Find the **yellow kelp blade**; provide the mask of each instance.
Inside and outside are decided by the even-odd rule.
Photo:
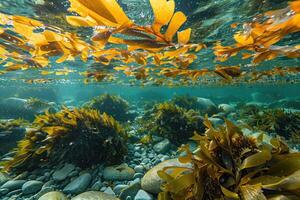
[[[152,26],[152,30],[153,29],[155,33],[160,33],[160,31],[161,27],[169,23],[174,13],[175,9],[175,4],[174,0],[168,0],[170,1],[164,0],[150,0],[150,3],[153,10],[154,16],[154,22]]]
[[[174,36],[182,25],[184,24],[187,19],[187,17],[183,14],[185,13],[180,12],[176,12],[173,17],[169,25],[165,34],[165,37],[167,41],[171,42]]]
[[[120,26],[120,25],[129,23],[129,19],[123,11],[122,9],[117,2],[118,1],[112,0],[69,0],[71,4],[71,6],[69,10],[72,11],[77,12],[80,16],[85,17],[90,17],[97,21],[98,25],[103,25],[115,27]]]
[[[66,19],[69,24],[73,26],[97,26],[97,22],[92,18],[88,16],[84,18],[85,17],[73,16],[66,16]]]
[[[186,29],[183,31],[177,33],[178,39],[178,43],[181,44],[187,44],[189,42],[191,34],[191,30],[192,32],[191,28],[187,28],[189,29]]]

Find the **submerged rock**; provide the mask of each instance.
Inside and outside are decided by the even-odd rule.
[[[164,154],[165,153],[170,150],[171,144],[169,140],[168,139],[164,139],[164,140],[154,145],[153,148],[155,152]]]
[[[112,195],[107,194],[102,192],[94,191],[87,191],[89,192],[85,192],[76,196],[71,199],[72,200],[119,200],[119,199]]]
[[[92,179],[92,177],[89,173],[85,173],[75,179],[66,186],[63,190],[65,193],[78,194],[86,190],[86,189],[89,185]]]
[[[134,199],[135,200],[153,200],[153,196],[145,191],[143,190],[139,190]]]
[[[197,101],[199,105],[199,108],[202,113],[214,114],[217,113],[218,109],[216,104],[209,99],[205,98],[201,98],[199,97],[198,96]]]
[[[52,176],[55,181],[61,181],[65,180],[72,171],[75,170],[75,166],[71,164],[65,164],[63,167],[55,171]]]
[[[38,200],[68,200],[68,199],[63,193],[56,191],[53,191],[49,192],[41,196]]]
[[[132,168],[128,167],[128,165],[124,163],[118,166],[110,166],[105,168],[103,172],[104,179],[106,180],[113,181],[132,180],[134,176],[135,172]]]
[[[120,199],[123,200],[127,200],[128,197],[132,197],[130,198],[133,199],[141,188],[141,184],[138,182],[133,183],[132,185],[130,185],[122,190],[120,194]]]
[[[27,182],[23,184],[22,189],[23,194],[30,194],[35,193],[41,190],[42,186],[43,186],[43,182],[34,180],[30,181],[27,181]]]
[[[148,171],[142,179],[141,182],[142,189],[148,192],[155,194],[159,193],[161,191],[160,188],[162,183],[163,183],[162,179],[158,176],[157,172],[162,169],[169,166],[189,167],[191,167],[191,165],[189,164],[184,164],[179,162],[178,159],[171,159],[166,161],[165,161],[157,165]]]
[[[8,181],[2,185],[0,189],[8,189],[9,191],[18,190],[16,189],[21,189],[23,185],[26,181],[24,180],[10,180]]]

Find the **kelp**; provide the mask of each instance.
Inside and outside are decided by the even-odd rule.
[[[177,145],[180,145],[188,140],[192,136],[194,132],[200,132],[204,129],[202,122],[203,122],[202,118],[199,113],[193,110],[187,110],[174,104],[170,102],[164,102],[166,103],[155,104],[151,112],[150,110],[148,115],[147,113],[145,120],[142,120],[141,125],[144,128],[142,129],[147,131],[151,134],[155,134],[159,136],[167,138],[173,143]]]
[[[5,171],[10,171],[19,172],[31,170],[47,165],[56,165],[67,162],[83,168],[89,167],[100,162],[110,163],[111,164],[121,162],[127,150],[124,142],[126,138],[126,134],[120,125],[110,116],[105,113],[101,115],[98,111],[90,109],[69,109],[65,107],[60,111],[53,114],[47,112],[43,115],[38,115],[34,121],[31,129],[27,131],[24,139],[18,142],[18,147],[14,150],[16,153],[12,160],[2,163]]]
[[[25,120],[20,118],[20,119],[3,120],[0,120],[0,132],[6,131],[5,132],[9,131],[14,128],[27,127],[25,126],[29,125],[29,122]]]
[[[242,131],[230,121],[225,120],[225,126],[219,126],[216,130],[212,125],[207,117],[204,122],[206,129],[204,136],[196,134],[191,138],[197,143],[199,148],[194,153],[190,152],[188,146],[184,146],[179,150],[185,152],[185,156],[180,157],[179,161],[183,163],[193,163],[193,168],[168,167],[158,172],[158,174],[165,182],[162,187],[162,191],[159,195],[159,200],[173,199],[176,200],[197,200],[238,199],[244,200],[257,199],[299,199],[300,195],[299,191],[300,185],[299,172],[300,174],[300,154],[291,152],[286,144],[276,138],[271,139],[270,143],[266,143],[262,134],[257,138],[243,135]]]
[[[130,120],[132,116],[130,116],[128,112],[129,110],[129,103],[124,99],[116,95],[105,94],[95,97],[90,101],[85,104],[86,107],[98,110],[100,112],[106,113],[110,115],[116,119],[117,120],[123,122]]]
[[[171,100],[171,102],[178,106],[188,110],[192,109],[194,110],[198,110],[199,108],[198,102],[196,97],[188,95],[175,95]]]
[[[295,113],[282,110],[283,109],[269,109],[261,112],[257,112],[249,116],[247,121],[246,119],[246,121],[249,125],[256,128],[257,129],[270,133],[275,133],[278,135],[282,137],[286,140],[295,144],[298,144],[300,140],[300,114],[299,112],[295,112]]]
[[[243,55],[243,59],[253,58],[252,62],[256,64],[266,60],[271,60],[279,56],[284,56],[290,58],[300,58],[300,50],[299,45],[291,46],[278,46],[278,43],[285,37],[292,34],[300,31],[300,17],[299,6],[300,8],[299,0],[295,0],[290,2],[288,7],[284,9],[266,12],[263,16],[254,18],[253,22],[245,23],[243,26],[243,31],[239,31],[234,34],[234,39],[236,44],[232,46],[222,46],[220,42],[217,43],[214,48],[214,52],[217,57],[217,60],[222,61],[226,61],[229,57],[236,56],[240,51],[244,50],[246,51]]]

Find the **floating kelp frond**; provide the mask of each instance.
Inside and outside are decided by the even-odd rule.
[[[285,56],[289,58],[300,58],[300,45],[290,46],[275,46],[280,41],[286,36],[300,31],[300,14],[299,9],[300,7],[299,0],[294,1],[290,2],[290,6],[285,9],[280,10],[276,11],[267,12],[264,17],[268,18],[261,23],[260,23],[259,19],[254,20],[254,22],[244,24],[243,29],[245,30],[237,32],[234,36],[236,43],[234,46],[223,46],[219,43],[214,47],[215,53],[217,60],[222,61],[226,61],[229,57],[236,56],[241,50],[247,50],[254,53],[253,54],[245,53],[242,58],[246,59],[252,57],[253,57],[253,63],[257,63],[261,62],[265,60],[271,60],[279,56]]]
[[[290,199],[299,199],[300,195],[299,191],[300,187],[300,153],[290,153],[287,145],[277,139],[273,138],[269,145],[263,142],[263,134],[256,139],[246,136],[231,122],[225,119],[225,125],[214,129],[210,121],[206,118],[204,123],[207,128],[204,136],[195,135],[192,139],[198,143],[199,147],[194,153],[190,152],[188,146],[181,147],[181,151],[186,151],[186,156],[180,157],[179,160],[184,163],[193,163],[193,169],[184,169],[176,167],[170,167],[158,172],[159,176],[166,182],[161,189],[164,191],[159,194],[159,200],[165,200],[169,199],[180,200],[205,200],[228,199],[239,199],[243,200],[256,199],[275,199],[279,198]]]
[[[110,116],[105,113],[101,115],[98,111],[89,109],[75,109],[71,110],[64,107],[62,111],[52,114],[46,112],[46,114],[37,116],[33,124],[34,129],[27,132],[25,138],[19,142],[16,150],[16,154],[12,160],[4,163],[4,169],[7,171],[22,171],[31,170],[46,165],[52,164],[56,165],[60,163],[69,162],[81,167],[89,167],[100,162],[115,163],[122,161],[123,157],[126,152],[126,148],[124,143],[125,133],[119,124]]]

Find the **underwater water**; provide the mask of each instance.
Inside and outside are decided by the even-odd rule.
[[[262,200],[300,200],[300,194],[300,43],[300,1],[256,0],[243,1],[239,0],[192,0],[188,1],[172,0],[0,0],[0,200],[215,200],[219,199]]]

